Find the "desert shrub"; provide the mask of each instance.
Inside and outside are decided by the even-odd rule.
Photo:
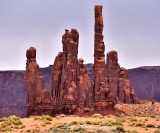
[[[70,128],[70,125],[72,124],[68,123],[63,123],[59,122],[61,123],[56,123],[54,126],[54,127],[59,128],[66,129]]]
[[[97,129],[96,132],[97,133],[107,133],[101,129]],[[93,131],[93,133],[94,133],[94,132]],[[109,133],[109,132],[108,131],[108,133]]]
[[[86,128],[81,127],[77,127],[72,130],[75,132],[84,133],[86,130]]]
[[[111,126],[115,125],[115,122],[109,121],[107,123],[106,121],[106,126]]]
[[[129,117],[129,121],[133,122],[137,122],[138,120],[137,119],[133,117]]]
[[[40,119],[45,120],[52,121],[52,117],[49,115],[42,115],[42,118]]]
[[[27,126],[25,125],[21,125],[20,128],[21,129],[25,128]]]
[[[0,118],[0,122],[8,121],[7,120],[7,118],[5,116],[4,118]]]
[[[17,126],[15,126],[14,129],[19,129],[19,127]]]
[[[138,131],[134,130],[129,133],[138,133]]]
[[[125,122],[125,120],[121,119],[116,119],[116,122],[115,120],[114,125],[123,126],[123,122]]]
[[[145,125],[143,123],[139,122],[135,122],[130,125],[130,126],[143,127]]]
[[[86,119],[85,123],[91,125],[93,123],[91,121],[87,120]]]
[[[101,119],[105,117],[100,114],[95,114],[90,117],[95,118],[100,118]]]
[[[12,131],[12,128],[19,129],[19,125],[22,125],[22,123],[19,117],[15,116],[16,115],[12,115],[7,118],[5,118],[1,119],[1,123],[2,122],[0,126],[0,132],[7,132],[10,131],[8,132]]]
[[[72,133],[74,132],[70,129],[69,128],[65,129],[60,129],[54,126],[50,128],[48,132],[51,133]],[[80,133],[80,132],[79,131],[79,133]]]
[[[34,120],[41,120],[41,116],[34,116],[34,118],[33,116]]]
[[[155,130],[154,133],[160,133],[160,130]]]
[[[19,120],[17,120],[12,123],[15,125],[22,125],[22,122]]]
[[[151,124],[147,124],[146,127],[149,128],[155,128],[155,125]]]
[[[95,125],[99,125],[103,122],[99,121],[93,121],[92,124]]]
[[[145,118],[145,121],[148,121],[148,118]]]
[[[27,132],[31,132],[31,130],[29,129],[27,130],[25,131]]]
[[[85,125],[87,123],[84,121],[79,121],[80,126],[81,125]]]
[[[125,132],[124,128],[121,126],[117,126],[116,130],[119,132]]]
[[[4,128],[0,128],[0,132],[11,132],[13,129],[10,127],[8,126]]]
[[[63,118],[61,116],[57,116],[54,118],[58,119]]]
[[[77,125],[79,123],[77,121],[73,121],[69,124],[73,125]]]

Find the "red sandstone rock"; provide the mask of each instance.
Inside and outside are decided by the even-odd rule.
[[[78,47],[79,35],[77,30],[75,29],[71,29],[71,31],[65,30],[66,31],[64,35],[62,37],[63,49],[63,53],[60,53],[56,58],[55,63],[54,61],[53,72],[52,89],[52,93],[54,101],[54,108],[58,111],[62,111],[68,113],[74,112],[77,106],[78,91],[77,84],[77,71],[78,61],[77,57],[78,51]]]
[[[106,65],[109,82],[109,89],[112,93],[113,94],[118,97],[118,100],[124,103],[134,103],[135,101],[134,90],[135,89],[131,88],[130,83],[128,76],[127,70],[126,69],[121,67],[120,69],[120,65],[118,63],[118,55],[116,51],[111,51],[107,53],[107,63]]]
[[[102,32],[103,32],[103,27],[102,6],[95,6],[95,27],[94,60],[94,85],[93,85],[86,68],[83,63],[83,59],[77,59],[78,52],[79,34],[76,29],[66,30],[64,35],[62,36],[63,52],[59,52],[54,62],[52,73],[52,84],[51,93],[44,89],[44,81],[43,76],[36,61],[36,48],[30,48],[27,52],[26,57],[27,55],[26,73],[25,77],[27,96],[27,102],[28,114],[32,114],[49,113],[74,113],[83,111],[88,113],[92,108],[92,110],[106,113],[106,109],[113,109],[118,100],[125,103],[135,103],[135,98],[133,88],[130,87],[130,83],[127,71],[118,64],[118,55],[116,51],[112,51],[107,54],[107,65],[105,62],[105,57],[104,53],[105,49]]]
[[[86,68],[83,63],[84,61],[84,60],[80,58],[79,60],[78,69],[78,101],[79,107],[84,109],[84,110],[88,108],[93,109],[94,107],[94,92],[92,83],[90,78],[87,72]]]
[[[105,109],[108,105],[108,103],[106,103],[107,97],[107,96],[109,93],[108,87],[108,83],[106,75],[105,59],[104,50],[105,52],[105,47],[104,45],[102,31],[103,33],[103,23],[102,10],[102,6],[95,6],[95,33],[94,56],[94,75],[95,79],[94,82],[95,100],[96,104],[95,104],[97,109],[102,110],[99,108],[101,108]]]
[[[83,64],[83,59],[77,59],[78,49],[78,45],[79,35],[76,29],[71,29],[71,31],[66,30],[66,32],[62,37],[63,48],[63,52],[60,52],[56,58],[54,62],[52,73],[53,74],[52,83],[52,87],[53,105],[54,111],[58,113],[62,112],[63,113],[74,113],[78,111],[78,109],[90,108],[94,108],[94,95],[93,86],[89,76],[84,65]]]
[[[27,59],[26,68],[25,79],[27,99],[27,115],[38,114],[42,114],[46,112],[50,112],[51,114],[52,108],[52,102],[50,93],[45,90],[44,89],[44,79],[42,74],[39,68],[39,66],[36,62],[36,49],[33,47],[31,47],[31,48],[27,50],[26,55]],[[49,97],[45,97],[46,93],[48,93],[47,96]],[[44,105],[47,103],[48,103],[48,105]]]

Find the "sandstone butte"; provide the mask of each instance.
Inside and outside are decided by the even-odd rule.
[[[122,102],[131,104],[138,103],[138,99],[135,95],[134,89],[130,85],[130,81],[128,77],[127,69],[120,67],[118,60],[118,53],[115,51],[109,51],[107,54],[107,59],[105,62],[105,46],[103,40],[103,25],[102,6],[98,5],[94,9],[95,14],[94,41],[94,64],[93,68],[94,72],[94,82],[92,82],[90,78],[87,70],[84,64],[83,65],[84,60],[77,57],[78,53],[79,38],[79,34],[76,29],[66,30],[62,37],[63,51],[58,53],[55,59],[52,70],[52,81],[51,92],[47,91],[44,87],[44,79],[42,74],[36,61],[36,49],[32,47],[27,50],[26,55],[27,59],[26,68],[26,72],[24,77],[26,89],[27,98],[27,116],[32,115],[48,114],[53,115],[60,113],[69,114],[77,114],[82,115],[85,113],[96,113],[106,114],[111,111],[115,111],[114,107],[116,103]]]

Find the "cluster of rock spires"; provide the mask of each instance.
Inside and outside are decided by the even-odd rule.
[[[27,96],[27,115],[42,114],[46,113],[47,114],[68,113],[72,114],[81,111],[87,111],[94,110],[100,112],[105,111],[109,108],[113,109],[115,104],[118,102],[129,103],[137,103],[137,98],[135,97],[134,90],[130,85],[130,82],[128,78],[128,74],[125,68],[121,68],[118,62],[118,55],[116,51],[112,51],[108,52],[107,57],[107,61],[105,61],[105,53],[104,55],[105,47],[102,34],[103,30],[103,25],[102,6],[95,6],[95,26],[94,63],[94,84],[91,80],[86,68],[84,64],[83,65],[84,60],[77,57],[78,53],[79,34],[76,29],[66,30],[63,36],[62,35],[63,52],[59,52],[55,59],[52,71],[52,81],[51,92],[47,91],[44,87],[44,81],[43,76],[36,61],[36,49],[32,47],[28,49],[26,54],[27,58],[25,79]]]

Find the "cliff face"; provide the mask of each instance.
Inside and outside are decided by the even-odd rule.
[[[0,117],[4,117],[6,116],[13,115],[13,114],[18,116],[23,117],[25,116],[27,112],[26,105],[26,97],[25,86],[24,77],[25,71],[0,71]],[[52,65],[46,68],[42,68],[40,69],[43,74],[44,78],[44,88],[48,88],[47,89],[49,92],[51,87],[52,71]]]
[[[26,99],[25,100],[26,94],[25,94],[24,77],[24,71],[1,71],[0,74],[0,117],[8,116],[12,114],[14,114],[20,116],[24,116],[26,113],[26,107],[25,103]]]
[[[138,97],[142,99],[151,99],[151,98],[153,99],[160,100],[160,68],[159,66],[155,67],[157,66],[153,67],[142,67],[131,69],[128,70],[130,82],[131,82],[131,87],[132,85],[135,89],[135,92],[137,96]]]

